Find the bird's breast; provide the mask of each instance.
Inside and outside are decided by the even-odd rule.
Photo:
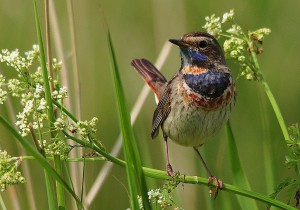
[[[189,104],[197,106],[207,110],[213,110],[230,103],[234,99],[235,93],[235,86],[231,76],[229,72],[215,71],[204,68],[194,67],[190,67],[183,70],[183,81],[178,90],[182,93],[184,101]]]

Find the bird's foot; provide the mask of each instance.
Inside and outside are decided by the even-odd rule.
[[[168,165],[167,163],[166,168],[167,175],[172,177],[173,179],[176,175],[176,174],[173,170],[171,165],[169,163]]]
[[[208,184],[209,186],[211,182],[214,181],[215,181],[215,189],[214,198],[215,200],[217,196],[220,188],[221,191],[223,188],[223,182],[219,179],[216,177],[212,176],[208,178]],[[211,185],[209,191],[210,197],[211,197],[213,193],[213,189]]]

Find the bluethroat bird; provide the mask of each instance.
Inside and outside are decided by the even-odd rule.
[[[171,39],[168,41],[180,47],[181,66],[176,74],[168,81],[147,59],[136,59],[132,60],[132,65],[154,92],[158,103],[153,118],[151,135],[153,139],[158,135],[160,126],[161,128],[165,144],[166,162],[166,170],[168,175],[173,177],[175,174],[169,161],[168,152],[168,138],[183,146],[189,146],[193,147],[205,168],[209,176],[208,183],[215,181],[216,184],[215,197],[217,196],[218,190],[223,188],[223,184],[221,180],[215,177],[208,168],[197,147],[202,145],[216,133],[219,131],[228,119],[235,102],[236,95],[234,82],[229,69],[226,65],[224,54],[216,39],[212,35],[202,32],[192,32],[186,34],[180,39]],[[210,189],[210,196],[212,193],[212,189]]]

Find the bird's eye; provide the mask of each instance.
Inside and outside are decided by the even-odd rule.
[[[199,47],[203,49],[207,47],[208,46],[208,42],[204,40],[199,42]]]

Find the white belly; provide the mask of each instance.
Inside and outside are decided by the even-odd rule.
[[[220,107],[220,109],[211,110],[209,111],[201,109],[203,108],[192,106],[194,107],[190,107],[183,103],[177,103],[177,107],[172,109],[168,116],[163,124],[162,128],[164,132],[170,139],[179,144],[185,146],[197,146],[203,144],[210,138],[219,131],[228,119],[230,111],[230,103],[226,106]]]

